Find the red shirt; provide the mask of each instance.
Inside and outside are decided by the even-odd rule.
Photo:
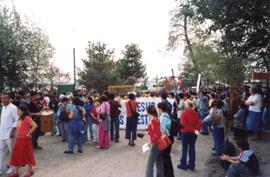
[[[98,120],[96,119],[94,119],[97,118],[98,118],[97,107],[94,105],[91,110],[91,112],[94,116],[95,118],[94,118],[91,116],[92,118],[92,123],[95,124],[99,124]]]
[[[26,138],[28,133],[29,133],[32,121],[32,119],[28,116],[27,116],[23,119],[25,120],[19,120],[17,128],[17,138]]]
[[[151,144],[157,144],[157,140],[161,137],[160,124],[159,120],[156,118],[152,118],[149,124],[148,125],[148,133],[150,137],[150,140]]]
[[[182,133],[193,133],[197,130],[200,130],[201,126],[201,122],[200,118],[198,114],[195,110],[191,109],[187,109],[182,113],[181,118],[181,124],[183,127],[181,130]]]
[[[125,103],[126,107],[127,114],[127,118],[131,118],[132,116],[132,112],[133,110],[133,113],[137,110],[138,104],[135,100],[130,100]],[[132,110],[131,112],[130,104],[132,106]]]

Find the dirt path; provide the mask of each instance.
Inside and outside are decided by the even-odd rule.
[[[82,154],[75,153],[74,155],[67,155],[63,153],[66,146],[66,143],[61,142],[61,137],[52,137],[47,135],[40,138],[40,143],[44,149],[40,151],[35,151],[35,154],[37,162],[37,167],[35,176],[40,177],[144,177],[146,165],[149,153],[143,154],[141,148],[141,147],[147,140],[147,138],[137,140],[136,147],[132,148],[128,146],[123,138],[120,139],[121,142],[117,144],[113,143],[111,148],[107,150],[96,150],[94,144],[88,143],[84,146],[84,153]],[[172,154],[172,159],[174,164],[175,176],[178,177],[224,177],[224,171],[219,166],[214,158],[210,156],[212,144],[211,136],[199,136],[196,146],[197,151],[196,168],[196,172],[178,170],[176,166],[179,162],[180,156],[180,141],[176,140],[173,147]],[[252,143],[252,147],[258,155],[261,163],[263,173],[262,177],[269,177],[268,173],[270,158],[270,151],[269,140]],[[123,137],[124,132],[121,130],[121,137]],[[211,169],[216,172],[212,174]],[[21,171],[24,173],[25,169]]]

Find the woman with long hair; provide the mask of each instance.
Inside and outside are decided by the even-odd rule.
[[[12,174],[7,177],[19,177],[19,168],[25,165],[29,166],[28,167],[28,173],[23,177],[29,177],[33,175],[34,175],[33,166],[36,166],[33,150],[31,138],[31,136],[36,129],[37,128],[37,124],[33,121],[29,115],[29,113],[27,107],[23,106],[19,106],[18,111],[19,119],[17,128],[16,141],[12,152],[10,161],[9,165],[15,167],[15,173]]]

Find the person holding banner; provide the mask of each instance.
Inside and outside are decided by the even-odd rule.
[[[157,177],[164,177],[164,173],[162,161],[162,153],[159,149],[157,144],[158,140],[161,136],[160,123],[158,118],[158,114],[156,109],[154,105],[151,105],[147,107],[147,113],[150,118],[150,122],[148,125],[148,133],[150,138],[150,142],[148,144],[149,148],[151,146],[150,154],[148,159],[146,171],[146,177],[152,177],[154,176],[153,173],[154,164],[156,164],[157,173],[156,171]]]
[[[129,142],[128,145],[131,146],[135,146],[134,140],[135,141],[137,137],[137,133],[138,115],[137,111],[138,103],[136,102],[135,95],[132,93],[131,92],[128,96],[129,98],[129,102],[128,100],[125,104],[127,112],[126,132],[125,138],[130,141]]]

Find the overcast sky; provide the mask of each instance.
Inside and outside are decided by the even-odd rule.
[[[82,67],[81,58],[85,58],[85,49],[89,40],[95,42],[100,41],[106,43],[111,48],[115,48],[116,58],[121,57],[121,52],[128,43],[138,43],[143,51],[143,61],[146,65],[148,75],[151,79],[157,75],[160,77],[171,75],[172,67],[178,75],[177,69],[182,57],[182,52],[180,49],[174,53],[166,51],[166,45],[168,41],[169,25],[170,16],[168,12],[176,6],[175,0],[14,0],[16,10],[30,19],[38,26],[42,28],[49,36],[51,43],[56,49],[56,53],[54,57],[56,65],[60,67],[65,71],[72,73],[72,68],[73,64],[72,57],[72,47],[76,48],[77,66]],[[11,8],[11,0],[5,0],[6,4]]]

